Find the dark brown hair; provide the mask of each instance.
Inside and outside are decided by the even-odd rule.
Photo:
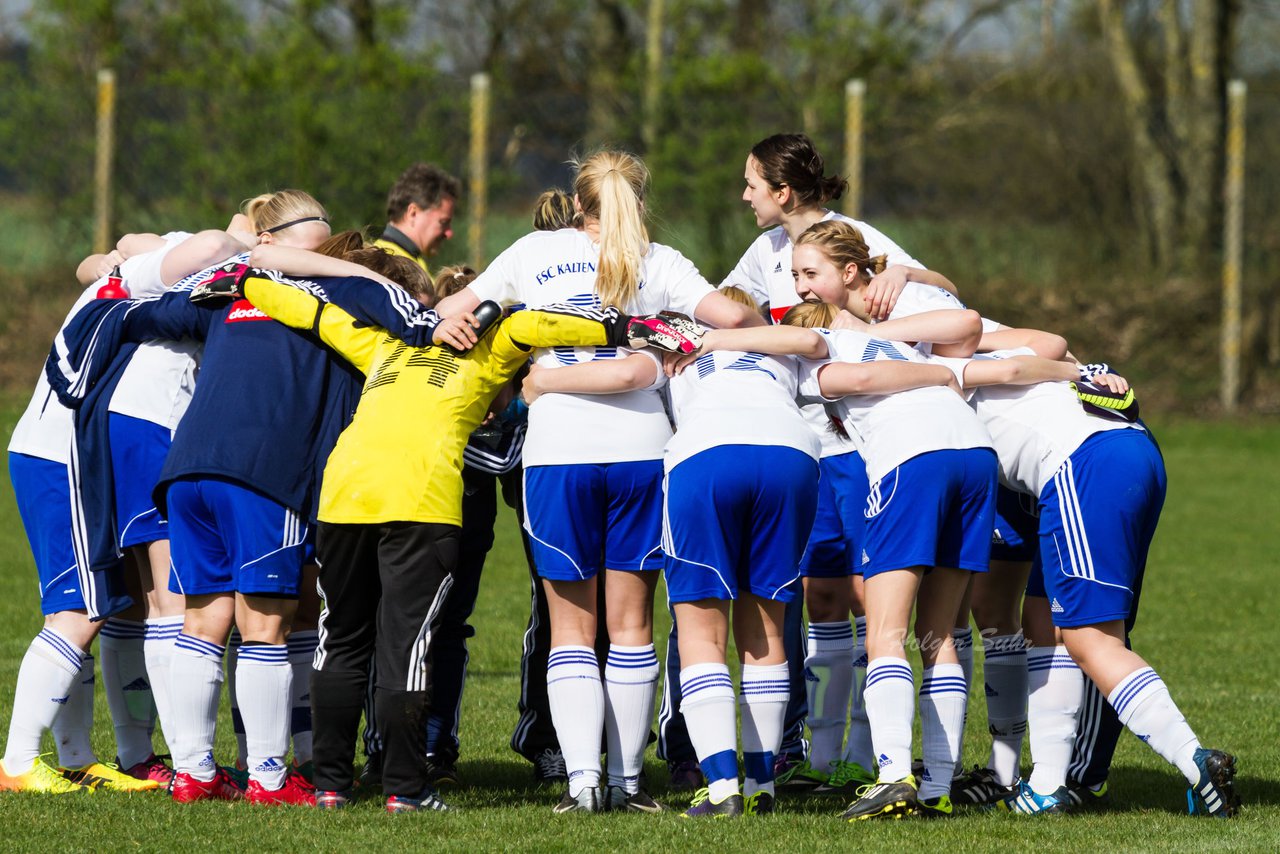
[[[411,203],[424,210],[428,210],[439,205],[446,197],[457,201],[461,196],[461,184],[458,179],[436,166],[423,163],[415,163],[399,177],[388,193],[386,212],[388,223],[394,223],[402,219]]]
[[[806,134],[776,134],[761,141],[751,148],[750,155],[757,163],[757,171],[774,191],[788,185],[792,190],[797,206],[825,205],[828,201],[839,198],[848,187],[847,180],[835,175],[826,177],[824,161]]]

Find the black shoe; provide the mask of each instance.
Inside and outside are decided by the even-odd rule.
[[[690,760],[668,761],[669,787],[672,791],[696,791],[705,786],[706,782],[699,764],[695,758]]]
[[[453,762],[439,761],[428,755],[426,777],[428,785],[437,788],[448,786],[460,786],[460,781],[456,766]]]
[[[604,809],[609,811],[622,812],[657,813],[666,811],[666,807],[656,801],[646,792],[642,789],[634,793],[628,793],[621,786],[608,786],[605,793],[604,802]]]
[[[382,788],[382,757],[381,753],[368,754],[365,764],[356,782],[356,786],[365,791]]]
[[[1016,780],[1014,786],[1003,786],[999,782],[994,771],[988,768],[976,766],[973,769],[953,779],[951,784],[950,799],[955,806],[980,806],[996,803],[1017,792]]]
[[[558,804],[553,808],[553,812],[557,814],[576,812],[587,812],[594,813],[603,812],[605,807],[601,797],[601,793],[599,787],[586,787],[575,798],[567,790]]]
[[[917,786],[913,777],[909,776],[903,780],[891,783],[880,782],[872,786],[857,800],[848,807],[841,817],[849,822],[876,818],[900,818],[918,813],[920,808],[917,796]]]
[[[758,791],[744,799],[744,811],[746,815],[752,816],[765,815],[773,813],[775,803],[775,799],[773,795],[764,791]]]
[[[742,816],[745,811],[744,799],[741,794],[736,793],[718,802],[712,802],[709,795],[709,790],[705,788],[697,791],[689,808],[681,814],[683,818],[733,818]]]
[[[1107,782],[1105,780],[1096,788],[1072,779],[1068,778],[1066,785],[1067,794],[1074,808],[1083,811],[1101,810],[1106,808],[1111,800]]]
[[[567,783],[568,779],[566,768],[562,753],[557,749],[547,748],[533,756],[532,761],[534,766],[533,775],[536,782],[541,783]]]

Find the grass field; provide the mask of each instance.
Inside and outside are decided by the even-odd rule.
[[[1016,850],[1275,850],[1280,847],[1280,664],[1275,656],[1275,551],[1280,504],[1280,425],[1183,422],[1158,427],[1170,471],[1170,495],[1148,573],[1136,645],[1158,669],[1204,743],[1237,753],[1245,813],[1234,822],[1186,818],[1181,777],[1135,738],[1123,737],[1111,781],[1115,808],[1103,815],[1031,819],[972,812],[948,822],[847,825],[834,817],[844,804],[813,798],[783,798],[775,816],[734,822],[688,822],[671,816],[554,816],[550,810],[560,791],[533,786],[528,765],[505,746],[515,720],[519,644],[526,617],[527,582],[512,518],[503,517],[473,622],[477,627],[463,717],[463,788],[448,795],[456,813],[390,817],[371,801],[339,814],[216,803],[176,807],[160,795],[99,795],[58,799],[23,795],[0,795],[0,848],[7,850],[364,850],[368,849],[654,851],[693,850],[817,851],[869,846],[945,851]],[[32,564],[6,478],[0,497],[0,717],[8,721],[17,666],[39,622]],[[972,764],[985,756],[985,714],[980,702],[972,705],[965,759]],[[104,758],[114,754],[105,702],[99,692],[94,743]],[[646,769],[654,795],[665,798],[665,768],[652,757]],[[220,725],[219,757],[229,759],[234,750],[225,708]],[[0,409],[0,435],[8,437],[20,409],[11,402]],[[667,802],[682,808],[687,801],[672,794]]]

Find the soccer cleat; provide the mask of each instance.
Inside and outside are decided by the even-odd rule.
[[[634,793],[627,793],[623,787],[617,786],[608,786],[605,791],[603,808],[608,811],[621,812],[634,812],[655,814],[666,811],[665,807],[654,799],[642,789]]]
[[[123,773],[139,780],[155,780],[160,787],[166,787],[171,783],[174,773],[171,767],[158,756],[153,753],[149,758],[126,769],[121,769]],[[118,756],[116,766],[120,765]]]
[[[920,807],[918,814],[923,818],[929,819],[950,818],[954,816],[954,805],[949,795],[942,795],[935,798],[923,799],[918,800]]]
[[[857,763],[837,760],[831,764],[833,769],[826,782],[813,789],[813,793],[822,795],[835,794],[843,794],[854,795],[858,789],[875,783],[875,776]]]
[[[313,761],[309,760],[302,763],[298,763],[295,758],[291,764],[292,771],[300,776],[309,783],[313,783],[314,775],[314,766]]]
[[[533,756],[532,761],[534,766],[533,775],[536,782],[541,783],[567,783],[567,772],[562,753],[557,749],[547,748]]]
[[[999,811],[1026,815],[1049,814],[1063,814],[1071,811],[1072,801],[1065,785],[1060,787],[1050,794],[1044,795],[1035,792],[1026,781],[1020,781],[1017,792],[996,803],[995,808]]]
[[[705,780],[699,764],[696,760],[668,761],[669,781],[669,788],[673,791],[695,791],[705,785]]]
[[[460,785],[459,775],[455,765],[450,762],[437,762],[428,755],[426,776],[427,784],[434,788],[439,788],[445,786],[456,786]]]
[[[688,809],[680,815],[684,818],[734,818],[744,815],[745,811],[744,799],[740,793],[735,793],[718,802],[712,802],[709,793],[709,789],[703,788],[696,793]]]
[[[315,806],[319,809],[343,809],[351,805],[354,799],[351,790],[339,791],[315,790]]]
[[[604,811],[605,807],[599,787],[586,787],[576,796],[571,795],[567,789],[560,802],[552,809],[555,814],[578,812],[598,813]]]
[[[801,756],[780,753],[775,757],[774,768],[774,782],[777,787],[796,790],[806,790],[812,788],[828,779],[828,775],[824,775],[811,768],[807,760]]]
[[[74,782],[68,779],[44,761],[42,757],[38,757],[33,762],[31,767],[24,773],[13,775],[9,774],[2,762],[0,762],[0,790],[52,794],[90,793],[94,790],[94,786]]]
[[[427,787],[418,798],[391,795],[386,799],[386,811],[391,814],[426,811],[450,811],[451,809],[433,788]]]
[[[953,779],[951,784],[950,799],[953,804],[959,806],[980,806],[993,804],[1015,794],[1017,790],[1017,784],[1010,786],[1001,785],[992,769],[976,766],[972,770]]]
[[[878,818],[889,818],[896,819],[918,813],[920,808],[917,796],[917,786],[915,778],[909,775],[901,781],[893,782],[878,782],[862,791],[859,798],[849,805],[840,817],[850,822]]]
[[[234,784],[224,768],[218,768],[213,779],[209,781],[202,781],[185,772],[176,772],[171,787],[172,798],[175,802],[184,803],[206,800],[223,800],[236,801],[244,798],[244,792]]]
[[[1194,760],[1201,772],[1198,782],[1187,791],[1188,812],[1192,815],[1206,815],[1222,818],[1234,817],[1241,809],[1241,800],[1235,790],[1236,759],[1233,755],[1217,750],[1197,748],[1194,754]]]
[[[1072,808],[1086,811],[1103,809],[1108,805],[1110,799],[1108,785],[1105,780],[1096,788],[1068,778],[1066,786],[1068,796],[1072,804]]]
[[[226,775],[233,785],[243,793],[247,790],[250,780],[250,775],[247,768],[241,768],[237,766],[220,766],[220,768]]]
[[[356,787],[363,789],[380,789],[382,785],[382,758],[381,753],[367,754],[366,761],[356,782]]]
[[[744,799],[744,814],[749,816],[764,815],[770,814],[774,812],[775,799],[773,795],[764,791],[757,791]]]
[[[59,768],[58,772],[72,782],[95,789],[110,791],[129,792],[151,791],[161,788],[160,782],[149,779],[139,779],[120,771],[116,766],[106,763],[96,762],[76,769]]]
[[[244,798],[250,803],[261,805],[293,805],[316,806],[315,789],[300,775],[292,771],[286,777],[282,786],[273,790],[267,789],[256,780],[250,780]]]

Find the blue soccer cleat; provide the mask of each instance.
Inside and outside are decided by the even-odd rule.
[[[1241,801],[1235,790],[1234,783],[1236,761],[1233,755],[1217,750],[1197,748],[1193,758],[1201,773],[1199,781],[1187,791],[1188,812],[1192,815],[1205,815],[1221,818],[1229,818],[1235,816],[1241,808]]]

